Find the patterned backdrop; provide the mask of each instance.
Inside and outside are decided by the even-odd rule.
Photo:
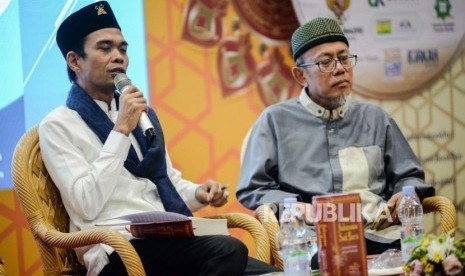
[[[237,202],[234,193],[240,167],[240,151],[243,138],[263,108],[270,104],[294,96],[300,88],[294,86],[289,71],[292,62],[289,52],[289,35],[297,21],[290,8],[290,1],[275,1],[276,5],[261,5],[271,1],[160,0],[145,2],[149,82],[151,103],[158,113],[165,132],[168,149],[175,166],[182,171],[185,178],[200,182],[210,178],[229,184],[231,194],[229,204],[217,209],[209,208],[195,214],[200,216],[226,212],[249,212]],[[435,186],[438,194],[448,196],[457,206],[459,218],[458,236],[464,237],[465,188],[457,183],[465,183],[464,163],[465,117],[463,106],[465,102],[465,53],[461,52],[456,60],[437,80],[410,99],[399,101],[386,101],[363,98],[380,105],[395,118],[415,151],[423,162],[427,176],[427,181]],[[0,191],[0,255],[6,260],[6,269],[9,275],[41,275],[40,260],[34,242],[13,191]],[[433,232],[438,224],[437,218],[429,216],[425,222],[426,231]],[[240,237],[250,246],[249,237],[242,232],[234,232]],[[255,250],[251,247],[252,256]]]

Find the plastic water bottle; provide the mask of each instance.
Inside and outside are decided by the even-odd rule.
[[[297,201],[295,197],[284,199],[284,209],[281,216],[280,223],[280,230],[277,234],[277,242],[280,247],[280,252],[282,256],[284,264],[284,275],[303,276],[311,275],[310,262],[311,255],[308,236],[308,232],[302,215],[297,208]]]
[[[419,244],[421,238],[423,234],[422,220],[423,216],[423,210],[422,205],[415,193],[414,186],[403,186],[403,192],[404,196],[402,198],[398,208],[398,214],[401,224],[401,245],[402,257],[405,263],[410,257],[412,249]]]

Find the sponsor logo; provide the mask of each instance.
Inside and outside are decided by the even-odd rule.
[[[413,23],[408,19],[404,19],[400,21],[398,25],[398,30],[401,32],[411,32],[417,30],[414,27]]]
[[[387,5],[394,4],[401,4],[410,3],[419,2],[419,0],[366,0],[368,1],[368,5],[373,8],[384,7]]]
[[[455,30],[455,23],[453,22],[440,22],[436,23],[433,23],[433,28],[435,32],[441,33],[450,32],[454,32]]]
[[[412,50],[408,50],[407,53],[407,62],[410,64],[434,65],[438,64],[439,58],[439,53],[438,49],[416,49]]]
[[[434,31],[440,33],[450,32],[454,32],[455,30],[455,23],[453,22],[446,22],[446,18],[452,17],[451,13],[452,7],[449,0],[436,0],[436,2],[434,6],[434,9],[436,13],[437,18],[443,20],[439,22],[434,22],[432,25]]]
[[[328,9],[332,11],[337,18],[339,22],[342,22],[343,16],[345,11],[349,8],[350,4],[350,0],[327,0],[326,2]]]
[[[401,50],[399,49],[388,49],[390,50],[386,50],[384,54],[385,58],[384,67],[384,72],[385,78],[389,80],[400,79],[403,77],[403,66],[401,58]]]
[[[344,27],[343,30],[346,35],[352,35],[363,34],[364,32],[362,27]]]
[[[394,77],[400,77],[403,75],[402,72],[402,62],[399,60],[395,60],[391,61],[385,62],[385,74],[386,78],[391,79]]]
[[[368,0],[368,3],[370,7],[372,7],[385,6],[384,1],[385,0]]]
[[[436,0],[436,4],[435,4],[434,8],[436,12],[436,16],[441,19],[444,20],[445,20],[446,17],[450,17],[451,15],[451,9],[452,7],[449,1],[450,0]]]
[[[376,36],[376,39],[389,39],[393,38],[408,39],[415,39],[414,37],[418,35],[418,31],[421,30],[421,18],[417,14],[413,13],[397,15],[392,15],[389,17],[384,16],[376,19],[373,23],[372,33]]]
[[[391,20],[378,20],[376,23],[376,33],[379,34],[383,35],[384,34],[391,34],[392,32],[392,24]]]

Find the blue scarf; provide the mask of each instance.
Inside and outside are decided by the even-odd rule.
[[[167,174],[167,168],[165,156],[165,146],[163,134],[159,121],[154,111],[149,108],[148,115],[154,126],[156,136],[150,144],[138,126],[132,132],[135,137],[141,149],[144,159],[140,161],[133,146],[131,146],[127,159],[124,164],[126,169],[136,176],[146,178],[152,181],[156,186],[162,202],[166,211],[179,213],[188,216],[192,216],[192,214],[180,196],[171,182]],[[96,102],[81,88],[77,84],[73,84],[69,92],[67,102],[67,106],[71,109],[75,110],[100,139],[104,144],[114,125],[114,124]],[[115,93],[115,97],[117,108],[119,105],[119,94]]]

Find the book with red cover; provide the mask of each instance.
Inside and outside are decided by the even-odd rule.
[[[213,219],[194,217],[188,217],[177,213],[157,211],[149,211],[151,212],[136,213],[122,216],[95,224],[98,226],[116,226],[127,225],[130,232],[135,238],[162,238],[185,237],[189,237],[207,235],[229,235],[226,219]]]
[[[359,193],[351,193],[349,194],[343,194],[324,196],[314,196],[312,202],[315,209],[315,228],[317,233],[319,265],[320,275],[325,276],[368,276],[367,268],[366,247],[364,235],[364,228],[362,216],[361,200]]]

